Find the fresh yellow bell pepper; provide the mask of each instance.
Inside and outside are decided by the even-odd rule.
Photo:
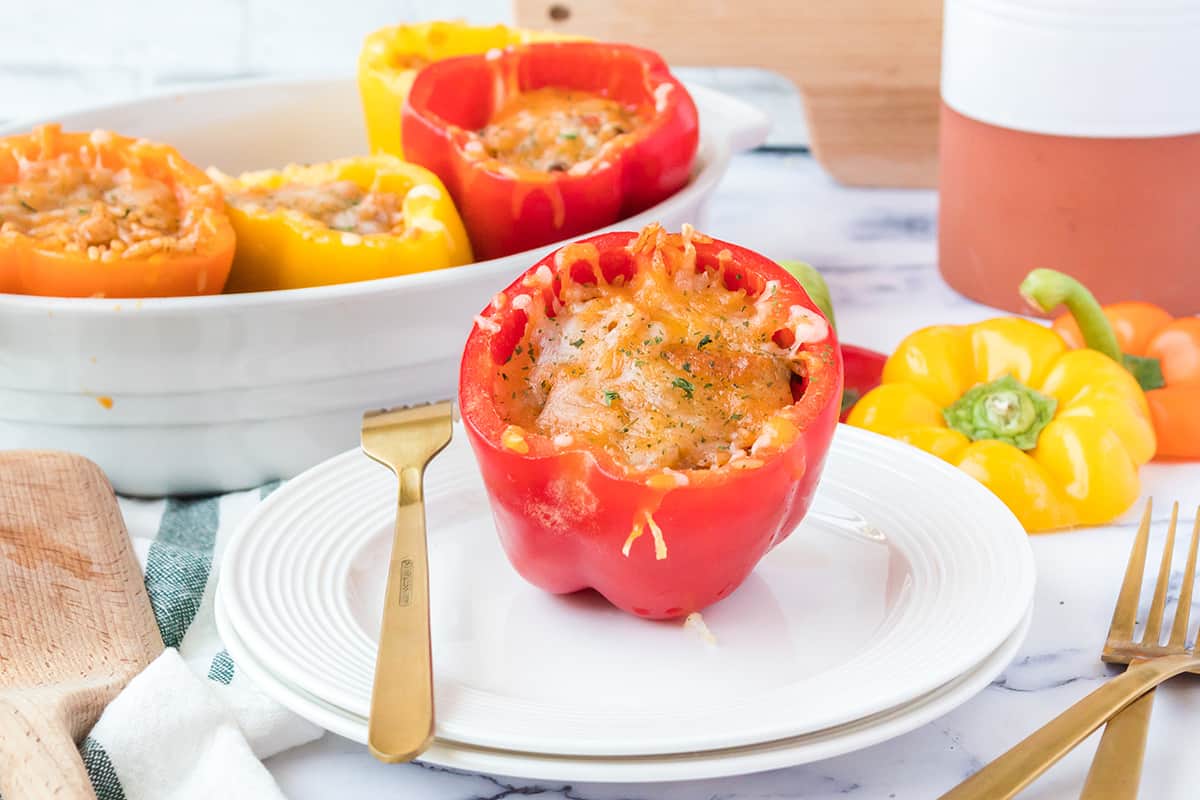
[[[374,31],[365,38],[358,62],[358,81],[370,150],[403,156],[401,137],[401,108],[419,69],[427,63],[457,56],[484,53],[490,50],[531,42],[580,38],[547,32],[516,29],[504,26],[472,26],[462,22],[438,21],[426,23],[390,26]]]
[[[374,279],[463,265],[472,262],[472,252],[461,218],[441,181],[430,171],[386,154],[307,165],[290,165],[279,171],[269,170],[245,173],[235,179],[210,169],[210,174],[226,192],[227,212],[238,240],[226,292],[241,292],[299,288]],[[357,233],[353,229],[329,227],[323,220],[288,204],[288,196],[304,195],[305,190],[333,192],[349,183],[366,193],[361,202],[385,196],[401,214],[400,226],[387,232]]]
[[[1132,374],[1110,356],[1093,349],[1071,350],[1056,331],[1022,318],[1002,318],[969,325],[928,327],[906,337],[885,364],[882,384],[859,400],[849,416],[848,423],[903,440],[960,467],[993,491],[1031,532],[1108,522],[1129,508],[1140,494],[1138,468],[1154,455],[1156,443],[1146,398]],[[1046,285],[1031,285],[1028,279],[1021,290],[1045,299]]]

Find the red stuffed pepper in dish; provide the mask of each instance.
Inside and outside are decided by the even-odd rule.
[[[775,262],[741,247],[708,238],[689,229],[674,235],[653,224],[639,233],[608,233],[567,245],[539,262],[497,296],[476,320],[463,354],[459,400],[467,434],[480,466],[501,541],[512,564],[529,582],[556,594],[592,587],[621,609],[649,618],[671,618],[701,609],[735,590],[765,553],[790,533],[808,510],[838,416],[843,377],[840,350],[831,327],[797,281]]]
[[[402,122],[405,157],[439,175],[460,210],[477,258],[489,259],[552,243],[604,227],[666,199],[686,183],[698,144],[698,111],[689,94],[655,53],[631,46],[590,42],[556,42],[532,44],[436,62],[421,69],[404,104]]]

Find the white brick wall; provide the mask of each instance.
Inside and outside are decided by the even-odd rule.
[[[39,0],[0,0],[0,121],[50,115],[67,108],[104,103],[164,89],[231,78],[271,75],[351,74],[363,36],[372,29],[402,20],[461,18],[482,23],[511,21],[510,0],[157,0]],[[805,140],[798,98],[781,77],[747,70],[682,70],[684,77],[735,92],[767,109],[777,121],[771,144],[797,144]]]

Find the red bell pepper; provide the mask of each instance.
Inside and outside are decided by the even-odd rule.
[[[845,422],[855,403],[870,390],[880,385],[887,356],[877,351],[862,347],[842,343],[841,350],[844,364],[845,382],[841,403],[841,421]]]
[[[790,534],[809,508],[838,417],[843,376],[841,353],[832,328],[822,323],[819,333],[799,339],[805,375],[792,377],[792,403],[776,412],[793,427],[793,436],[766,451],[751,469],[727,465],[675,472],[639,471],[603,449],[522,430],[519,442],[510,441],[510,410],[520,395],[499,379],[523,343],[528,348],[530,302],[543,304],[551,317],[562,300],[563,275],[576,284],[595,285],[597,272],[604,276],[601,286],[630,285],[639,271],[679,262],[686,243],[684,236],[663,234],[653,225],[642,234],[619,232],[591,237],[547,256],[504,290],[482,312],[468,338],[460,371],[459,402],[467,435],[479,464],[502,544],[514,568],[531,583],[555,594],[593,588],[619,608],[647,618],[672,618],[698,610],[734,592],[764,554]],[[734,245],[697,236],[694,242],[697,269],[723,274],[724,286],[754,299],[766,290],[785,308],[816,320],[820,312],[801,286],[771,259]],[[795,347],[793,329],[784,326],[775,332],[776,344]],[[656,535],[656,542],[629,543],[645,530]]]
[[[631,46],[590,42],[546,42],[439,61],[424,67],[416,78],[402,110],[402,133],[406,159],[432,170],[443,180],[461,212],[477,258],[489,259],[552,243],[601,228],[659,203],[685,185],[698,144],[698,113],[690,96],[656,53]],[[641,126],[611,141],[601,159],[578,168],[554,172],[505,165],[484,155],[474,132],[486,126],[500,107],[518,93],[551,87],[588,92],[638,109]]]

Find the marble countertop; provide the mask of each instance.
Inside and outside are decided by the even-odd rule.
[[[725,779],[661,784],[564,784],[452,772],[419,764],[386,766],[376,762],[361,746],[333,735],[270,759],[267,764],[289,798],[424,798],[474,800],[526,797],[568,800],[737,800],[852,797],[867,800],[924,800],[941,794],[1116,673],[1098,660],[1134,529],[1129,517],[1112,526],[1034,537],[1033,545],[1039,576],[1032,630],[1016,659],[993,684],[958,709],[912,733],[856,753],[784,770]],[[957,295],[942,282],[936,269],[936,194],[926,191],[848,189],[835,185],[806,154],[754,153],[736,158],[699,229],[774,256],[807,260],[822,270],[831,286],[841,338],[848,342],[887,349],[912,329],[934,322],[969,322],[996,314]],[[1200,760],[1189,759],[1192,726],[1200,719],[1200,691],[1185,677],[1158,692],[1141,796],[1161,800],[1194,797],[1200,778]],[[1166,500],[1180,500],[1188,520],[1200,499],[1200,466],[1152,465],[1145,470],[1146,493],[1159,500],[1157,517],[1166,517]],[[1098,737],[1086,742],[1021,796],[1032,800],[1077,796]],[[1165,525],[1159,524],[1151,541],[1160,541]]]

